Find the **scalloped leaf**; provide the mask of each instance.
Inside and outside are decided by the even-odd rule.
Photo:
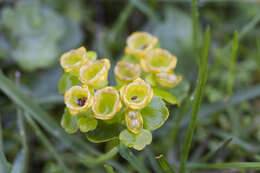
[[[125,130],[121,132],[119,137],[122,142],[129,147],[133,148],[137,150],[141,150],[147,145],[151,144],[152,140],[152,135],[150,131],[145,129],[142,129],[139,134],[135,134],[126,129]]]
[[[104,121],[100,120],[98,122],[97,128],[95,130],[91,131],[86,134],[87,139],[93,142],[97,143],[109,141],[113,139],[118,138],[119,135],[122,129],[121,125],[117,123],[111,124],[105,123]]]
[[[77,125],[78,123],[78,126],[81,132],[85,133],[86,132],[94,130],[97,126],[98,122],[96,119],[87,117],[83,117],[79,119]]]
[[[77,123],[77,118],[76,116],[72,116],[69,112],[69,109],[67,108],[65,108],[61,121],[61,125],[65,130],[67,133],[72,134],[76,132],[77,132],[78,128]]]
[[[69,73],[64,73],[60,79],[58,85],[58,89],[60,94],[64,94],[67,90],[73,86],[78,85],[79,83],[79,81],[77,77]]]
[[[144,128],[152,131],[162,126],[167,119],[168,119],[169,113],[169,112],[163,100],[157,96],[154,96],[151,101],[146,107],[141,110],[141,113],[143,118],[144,124]]]
[[[177,104],[179,107],[179,102],[177,98],[167,91],[162,89],[157,88],[153,88],[153,91],[156,96],[158,96],[166,101],[171,104]]]

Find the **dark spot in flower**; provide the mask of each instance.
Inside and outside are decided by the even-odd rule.
[[[140,49],[143,50],[147,48],[149,46],[145,44],[141,46]]]
[[[131,100],[136,100],[137,98],[137,96],[133,96],[132,98],[131,96]]]
[[[77,101],[77,105],[80,106],[84,106],[84,105],[87,100],[87,98],[85,97],[81,98],[80,97]]]

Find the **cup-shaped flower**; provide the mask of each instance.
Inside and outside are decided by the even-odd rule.
[[[143,126],[143,119],[141,113],[137,110],[127,109],[125,113],[125,119],[126,125],[128,129],[129,130],[134,133],[137,134],[142,130]]]
[[[137,58],[144,58],[147,53],[148,52],[154,48],[158,45],[158,39],[150,34],[145,32],[135,32],[129,36],[127,40],[127,45],[125,49],[126,54],[131,54],[135,56]]]
[[[127,84],[133,81],[138,78],[141,74],[141,69],[139,65],[124,61],[119,61],[116,65],[114,71],[115,77],[116,75],[117,82],[120,84]]]
[[[113,118],[114,115],[121,109],[122,105],[120,100],[120,96],[118,92],[112,87],[107,87],[97,91],[94,96],[94,102],[92,106],[92,111],[94,112],[94,116],[95,118],[105,120]]]
[[[91,61],[87,64],[82,66],[80,69],[79,78],[82,83],[88,85],[89,87],[97,89],[106,86],[108,82],[107,81],[107,77],[110,66],[110,63],[108,59],[100,59],[102,60]]]
[[[163,72],[168,72],[172,70],[176,67],[177,62],[177,58],[169,53],[169,52],[160,48],[157,48],[152,50],[148,53],[147,54],[145,58],[141,60],[141,65],[142,69],[146,72],[156,73]]]
[[[63,54],[60,59],[60,63],[63,68],[65,72],[71,72],[76,75],[78,74],[79,70],[80,67],[88,61],[86,49],[84,47],[80,47],[80,48],[72,50]]]
[[[161,72],[156,74],[155,73],[155,78],[156,80],[161,86],[170,88],[174,87],[180,83],[182,79],[182,77],[180,76],[175,75],[173,72]]]
[[[85,111],[92,105],[93,101],[93,97],[90,92],[90,91],[86,85],[86,87],[74,86],[67,90],[64,96],[64,100],[66,105],[69,109],[71,115],[76,115],[77,113]]]
[[[127,85],[122,87],[120,90],[121,97],[122,99],[126,105],[128,107],[132,109],[140,109],[146,106],[151,100],[153,96],[153,91],[150,85],[143,80],[139,78],[138,78],[135,80]]]

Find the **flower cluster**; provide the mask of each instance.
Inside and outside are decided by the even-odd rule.
[[[151,143],[152,138],[151,131],[157,129],[167,120],[169,113],[163,99],[168,100],[163,96],[154,92],[153,88],[160,89],[171,88],[177,85],[181,80],[181,76],[176,76],[173,71],[177,63],[177,58],[165,50],[159,48],[159,43],[157,38],[145,32],[136,32],[128,37],[125,51],[125,55],[116,65],[114,70],[117,86],[108,86],[108,74],[110,67],[110,60],[105,58],[97,60],[97,54],[92,51],[88,51],[83,47],[68,52],[63,54],[60,59],[60,63],[65,73],[60,82],[61,93],[64,93],[64,101],[66,105],[66,109],[63,116],[62,125],[67,132],[75,132],[79,128],[82,132],[86,132],[89,140],[96,142],[102,142],[118,138],[128,146],[139,150],[143,149],[146,145]],[[68,128],[72,128],[76,130],[69,131]]]

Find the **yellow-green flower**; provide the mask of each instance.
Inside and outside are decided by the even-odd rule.
[[[93,101],[93,97],[90,92],[90,91],[86,85],[86,87],[74,86],[67,90],[64,96],[64,100],[66,105],[69,109],[71,115],[76,115],[77,113],[85,111],[92,105]]]
[[[145,32],[135,32],[129,36],[127,40],[127,45],[125,49],[125,53],[127,54],[131,54],[135,56],[137,58],[144,58],[147,53],[158,45],[158,39],[150,34]]]
[[[174,87],[180,83],[182,79],[182,77],[180,76],[175,75],[173,72],[161,72],[156,74],[155,73],[155,78],[158,83],[162,86],[171,88]]]
[[[80,47],[80,48],[72,50],[63,54],[60,59],[60,63],[63,68],[65,72],[71,72],[76,75],[78,74],[79,70],[80,67],[88,61],[86,49],[84,47]]]
[[[127,85],[122,87],[120,90],[121,97],[124,102],[126,105],[128,107],[132,109],[140,109],[146,106],[151,100],[153,96],[153,91],[149,84],[147,83],[143,80],[139,78],[138,78],[131,83]]]
[[[110,119],[121,109],[122,105],[120,99],[119,93],[112,87],[107,87],[97,91],[94,96],[94,102],[92,106],[92,110],[94,113],[95,118],[104,120],[109,119]]]
[[[107,77],[110,66],[110,63],[108,59],[100,59],[102,60],[90,61],[87,65],[83,65],[80,69],[79,79],[83,84],[87,85],[92,88],[97,88],[95,89],[101,88],[107,85]]]
[[[168,72],[172,70],[176,67],[177,62],[177,58],[169,53],[169,52],[160,48],[157,48],[152,50],[148,53],[147,54],[145,58],[141,60],[141,65],[142,69],[146,72],[156,73],[163,72]]]
[[[128,62],[123,61],[119,61],[116,65],[114,71],[114,73],[116,77],[118,83],[121,84],[127,84],[133,81],[141,75],[141,69],[139,65]]]
[[[142,130],[143,126],[143,119],[141,113],[137,110],[127,109],[125,113],[125,121],[128,129],[132,132],[136,134],[137,134]]]

